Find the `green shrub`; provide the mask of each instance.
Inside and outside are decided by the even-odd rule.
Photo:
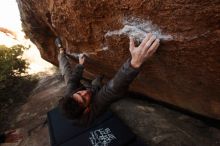
[[[1,103],[18,101],[18,100],[23,99],[28,96],[28,95],[32,89],[33,85],[36,83],[36,79],[28,75],[27,76],[26,69],[27,69],[29,64],[22,57],[22,55],[25,49],[29,49],[22,45],[16,45],[9,48],[3,45],[0,45],[0,101]]]
[[[3,81],[7,79],[12,77],[19,76],[23,73],[24,73],[28,66],[27,62],[23,59],[21,57],[23,53],[24,50],[27,49],[27,48],[21,45],[16,45],[9,48],[3,45],[0,45],[0,81]]]

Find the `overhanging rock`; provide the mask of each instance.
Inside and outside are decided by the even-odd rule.
[[[138,44],[147,32],[151,32],[159,37],[162,41],[161,45],[155,56],[144,65],[142,71],[132,85],[130,89],[147,95],[157,100],[163,101],[194,112],[213,118],[220,119],[220,39],[220,4],[219,0],[206,1],[194,0],[138,0],[134,1],[126,0],[49,0],[42,1],[32,0],[17,0],[19,7],[24,30],[26,34],[38,47],[44,59],[56,65],[57,63],[57,51],[54,45],[54,40],[57,35],[60,36],[68,53],[87,53],[89,57],[86,68],[90,73],[95,74],[104,73],[109,80],[115,74],[122,63],[129,57],[128,42],[128,36],[133,36]]]

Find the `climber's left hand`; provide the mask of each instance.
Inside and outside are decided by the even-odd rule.
[[[79,64],[83,65],[86,59],[86,55],[82,53],[82,54],[79,55]]]

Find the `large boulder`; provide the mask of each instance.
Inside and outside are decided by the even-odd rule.
[[[154,56],[143,66],[142,71],[131,86],[131,90],[137,92],[142,93],[155,99],[213,118],[220,119],[220,34],[220,4],[219,0],[138,0],[133,1],[129,0],[46,0],[42,1],[34,0],[17,0],[19,7],[24,30],[26,34],[37,46],[45,60],[57,65],[57,51],[54,44],[54,40],[56,36],[60,36],[68,53],[88,53],[88,57],[86,70],[94,75],[102,73],[109,79],[115,74],[122,63],[129,57],[128,41],[128,36],[133,36],[138,44],[147,32],[151,32],[161,39],[161,45],[155,56]],[[76,63],[77,59],[72,61]]]

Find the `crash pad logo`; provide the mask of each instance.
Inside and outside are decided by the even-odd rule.
[[[117,139],[113,134],[110,129],[111,128],[104,128],[106,129],[100,128],[102,129],[98,129],[94,131],[90,132],[90,136],[89,138],[92,145],[93,146],[109,146],[109,145],[112,141]]]

